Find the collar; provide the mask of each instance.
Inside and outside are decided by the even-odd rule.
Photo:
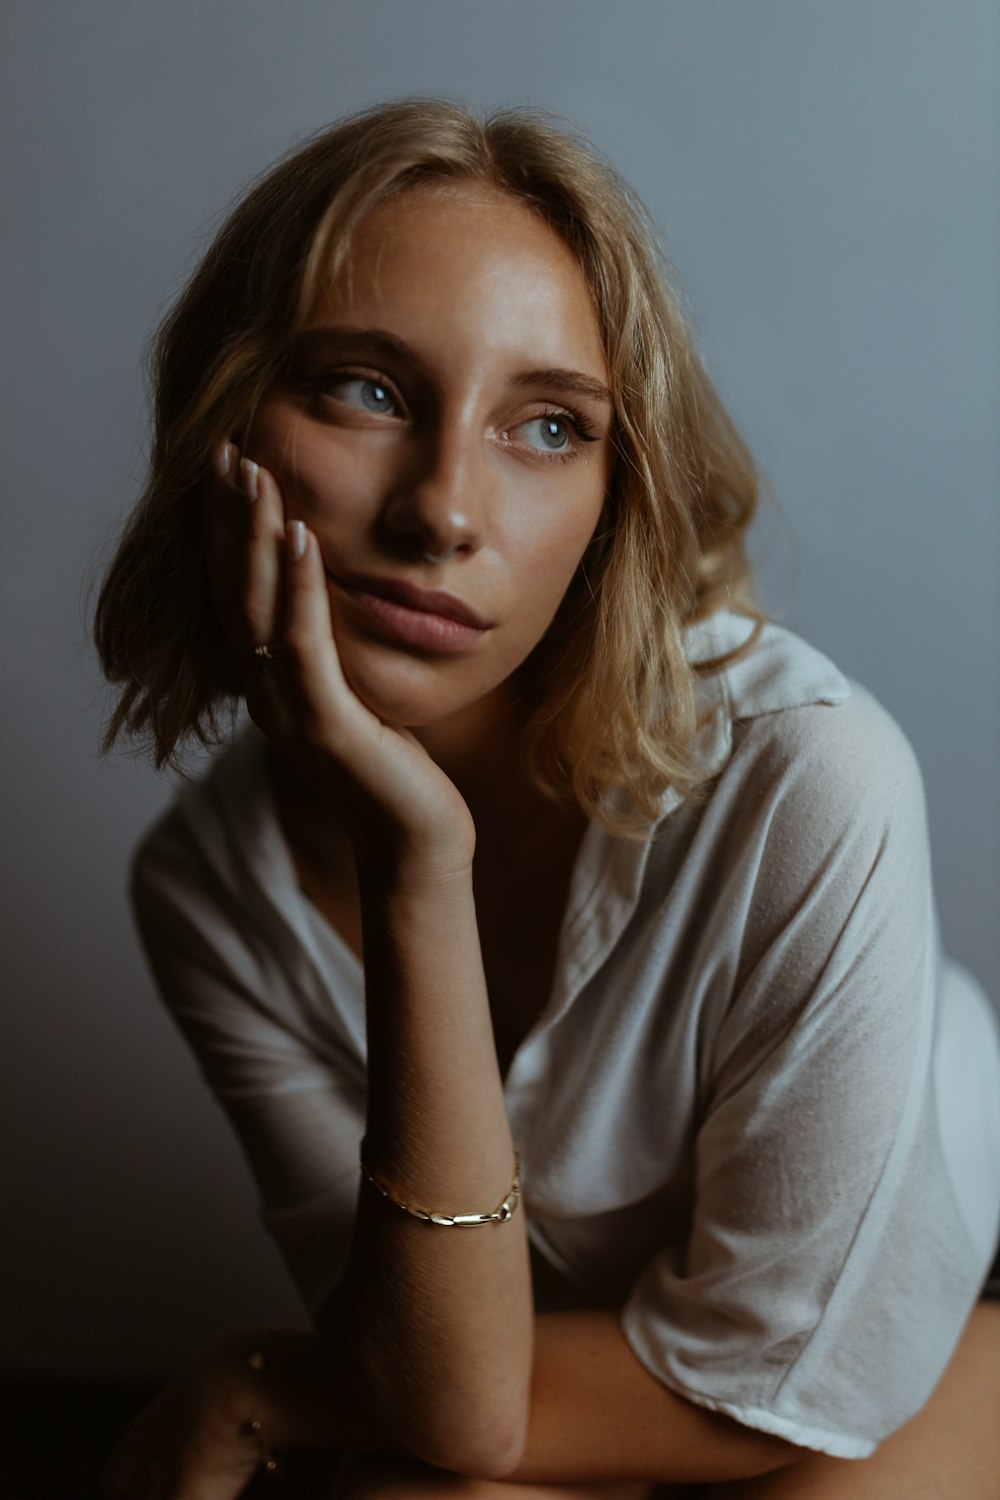
[[[700,727],[695,743],[706,782],[720,773],[732,752],[733,724],[776,712],[814,704],[840,705],[850,697],[850,683],[828,658],[792,632],[772,623],[759,624],[749,617],[728,607],[687,629],[685,637],[688,660],[694,665],[721,659],[724,663],[717,671],[700,673],[696,681],[696,700]],[[682,800],[678,794],[668,790],[661,807],[662,817]],[[730,654],[742,651],[734,660],[726,661]]]
[[[695,747],[705,783],[721,774],[732,753],[734,724],[775,712],[818,703],[837,705],[850,697],[850,684],[828,659],[789,630],[725,609],[687,629],[685,640],[688,659],[692,664],[724,660],[744,647],[746,653],[696,678],[696,702],[699,726]],[[662,797],[656,817],[642,839],[623,839],[593,821],[586,830],[571,883],[561,941],[556,983],[548,1021],[563,1013],[616,943],[638,902],[650,853],[659,826],[685,800],[679,791],[669,787]]]

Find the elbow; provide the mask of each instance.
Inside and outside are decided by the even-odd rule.
[[[491,1391],[481,1391],[475,1396],[445,1404],[434,1402],[420,1413],[414,1410],[403,1432],[398,1406],[395,1436],[413,1456],[428,1465],[472,1480],[491,1481],[509,1479],[523,1462],[527,1443],[530,1402],[528,1390],[502,1389],[502,1381],[495,1381]]]
[[[522,1408],[502,1414],[489,1430],[479,1432],[476,1442],[466,1442],[467,1452],[458,1455],[460,1461],[454,1470],[468,1478],[486,1481],[510,1479],[522,1464],[527,1444],[528,1422],[528,1408],[525,1402]]]
[[[482,1348],[431,1351],[425,1343],[417,1359],[393,1337],[374,1327],[374,1318],[351,1340],[355,1398],[390,1445],[426,1465],[476,1481],[506,1480],[523,1462],[527,1444],[532,1384],[530,1323],[522,1347],[512,1346],[485,1354]]]
[[[423,1434],[419,1443],[413,1446],[414,1456],[426,1464],[472,1480],[497,1481],[509,1479],[521,1465],[526,1450],[527,1421],[512,1413],[507,1421],[499,1414],[492,1423],[463,1423],[458,1430],[434,1435]]]
[[[465,1478],[482,1481],[511,1481],[523,1462],[525,1445],[523,1440],[514,1439],[506,1444],[495,1441],[469,1456],[468,1461],[453,1471]]]

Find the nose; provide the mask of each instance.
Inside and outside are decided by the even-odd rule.
[[[415,441],[382,512],[383,525],[398,547],[401,543],[408,552],[440,558],[456,553],[465,555],[477,550],[482,540],[485,508],[484,486],[487,481],[483,453],[474,433],[452,430],[428,432]]]

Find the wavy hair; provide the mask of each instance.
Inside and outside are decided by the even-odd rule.
[[[95,616],[95,636],[104,672],[119,692],[102,741],[105,752],[122,736],[138,740],[157,765],[179,768],[186,742],[217,743],[223,736],[219,709],[240,695],[234,666],[210,600],[203,535],[203,485],[212,453],[227,437],[240,440],[322,293],[349,252],[353,231],[376,204],[414,184],[444,180],[480,183],[510,195],[541,215],[571,249],[593,294],[615,401],[615,469],[601,526],[536,657],[539,705],[529,726],[528,749],[538,784],[625,834],[653,815],[668,786],[690,795],[697,786],[695,676],[719,663],[691,667],[685,652],[685,628],[727,601],[754,614],[744,537],[758,499],[755,467],[700,362],[649,217],[629,188],[580,136],[540,115],[515,109],[481,118],[452,102],[411,98],[358,113],[320,133],[272,167],[238,202],[157,334],[152,359],[154,428],[149,476],[103,584]]]

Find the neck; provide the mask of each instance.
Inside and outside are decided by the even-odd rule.
[[[553,822],[578,822],[581,816],[559,807],[539,791],[529,774],[523,750],[523,733],[535,706],[535,695],[522,679],[520,683],[508,681],[487,697],[429,725],[411,728],[410,733],[448,776],[470,808],[479,836],[489,839],[492,834],[512,835],[513,825],[525,822],[547,828]],[[272,746],[269,755],[273,783],[288,824],[296,811],[306,817],[309,827],[316,830],[317,808],[291,765]],[[331,813],[327,821],[339,828],[339,820]]]
[[[413,729],[413,735],[469,802],[480,801],[484,792],[491,788],[497,791],[523,780],[522,738],[534,704],[508,682],[487,697],[435,723]]]

